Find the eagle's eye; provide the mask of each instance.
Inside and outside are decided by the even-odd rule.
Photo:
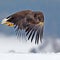
[[[38,16],[36,15],[38,14],[34,14],[34,17]]]
[[[38,17],[39,21],[41,20],[41,17]]]

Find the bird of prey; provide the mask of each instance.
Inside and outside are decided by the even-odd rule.
[[[32,43],[33,40],[35,40],[35,45],[37,43],[38,44],[40,40],[42,42],[43,33],[44,23],[44,16],[42,12],[38,11],[26,10],[22,10],[24,11],[17,12],[11,15],[6,18],[3,19],[1,23],[2,24],[9,25],[7,26],[13,27],[13,25],[15,29],[16,27],[17,34],[21,33],[17,31],[21,30],[25,30],[26,36],[28,36],[28,41],[30,39]],[[35,38],[36,39],[34,39],[34,38]]]

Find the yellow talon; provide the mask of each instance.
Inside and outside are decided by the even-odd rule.
[[[5,22],[4,24],[9,26],[12,27],[14,26],[14,24],[10,22]]]

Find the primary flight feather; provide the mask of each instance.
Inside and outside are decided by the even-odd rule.
[[[30,38],[32,43],[33,40],[35,36],[35,43],[39,44],[37,43],[39,43],[39,39],[42,43],[43,32],[44,24],[44,17],[43,13],[39,11],[25,10],[23,11],[17,12],[13,14],[2,20],[2,24],[5,24],[12,27],[14,26],[15,29],[16,27],[17,34],[21,33],[18,31],[23,30],[25,30],[26,34],[27,37],[28,35],[28,41]]]

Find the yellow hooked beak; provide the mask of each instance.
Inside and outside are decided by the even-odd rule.
[[[14,23],[9,22],[8,19],[6,19],[6,18],[2,20],[1,24],[4,24],[8,26],[13,27],[14,25]]]
[[[44,22],[40,22],[37,24],[41,26],[41,27],[44,26]]]

